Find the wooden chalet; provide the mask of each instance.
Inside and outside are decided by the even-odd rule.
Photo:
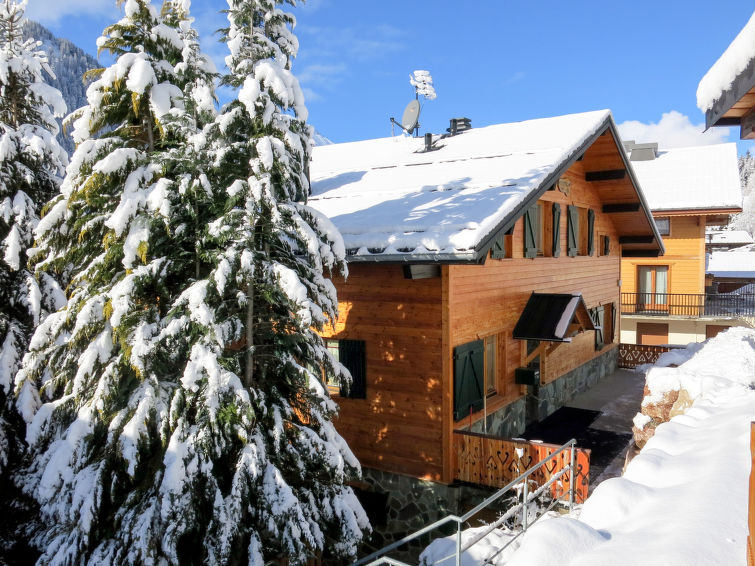
[[[736,144],[732,143],[659,150],[658,144],[626,141],[625,146],[636,176],[640,183],[666,247],[664,257],[623,257],[621,264],[622,317],[621,344],[655,345],[682,344],[703,341],[723,329],[739,323],[735,302],[706,287],[706,226],[726,226],[730,216],[742,211],[742,196],[738,169]]]
[[[341,410],[336,426],[365,468],[448,484],[460,478],[458,452],[463,433],[475,432],[498,438],[520,435],[528,422],[541,418],[616,366],[620,267],[621,255],[659,255],[665,250],[608,110],[478,128],[467,128],[468,121],[457,121],[456,134],[421,138],[399,137],[316,147],[311,164],[312,194],[308,204],[328,216],[341,231],[347,250],[349,278],[335,280],[340,305],[338,322],[324,333],[329,347],[350,370],[355,381],[348,393],[331,384]]]
[[[706,129],[718,126],[740,126],[740,139],[755,139],[755,55],[752,38],[755,34],[755,13],[721,56],[701,80],[697,92],[698,107],[706,114]]]

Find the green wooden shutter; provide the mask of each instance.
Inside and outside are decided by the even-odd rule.
[[[573,257],[578,255],[579,231],[579,216],[577,207],[572,205],[567,205],[567,250],[568,256]]]
[[[606,235],[603,239],[603,255],[607,256],[610,255],[610,237]]]
[[[352,377],[352,381],[348,390],[342,387],[340,392],[341,396],[362,399],[366,398],[366,351],[365,342],[361,340],[339,340],[339,360],[349,371]]]
[[[614,301],[611,305],[611,313],[612,311],[611,322],[612,326],[611,331],[612,342],[615,342],[617,339],[617,330],[618,326],[617,321],[617,306]]]
[[[537,210],[532,207],[525,212],[524,219],[524,254],[526,258],[533,258],[537,256],[537,247],[535,235],[535,231],[537,219]]]
[[[502,233],[494,240],[491,252],[491,257],[494,259],[502,259],[506,258],[505,237],[503,233]]]
[[[552,210],[552,257],[560,257],[560,226],[561,206],[557,203],[553,203]]]
[[[587,252],[589,256],[594,255],[595,247],[594,237],[595,215],[594,210],[590,209],[588,211],[588,231],[587,235],[588,239],[588,246]]]
[[[593,323],[595,327],[595,350],[601,350],[604,345],[603,329],[604,319],[604,306],[598,306],[591,310],[590,312]]]
[[[479,340],[458,346],[454,350],[454,420],[458,420],[483,407],[484,391],[484,340]]]

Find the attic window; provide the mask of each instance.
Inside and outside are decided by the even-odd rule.
[[[654,219],[660,235],[663,236],[670,236],[670,217],[660,217]]]

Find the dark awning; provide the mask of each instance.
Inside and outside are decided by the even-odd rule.
[[[587,330],[594,330],[594,326],[581,294],[566,294],[532,293],[513,331],[513,338],[518,339],[526,339],[561,342],[569,342],[574,335]]]

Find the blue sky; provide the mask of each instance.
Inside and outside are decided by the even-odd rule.
[[[640,141],[666,141],[666,146],[736,141],[739,131],[717,128],[702,136],[703,115],[696,106],[695,92],[699,81],[752,15],[753,4],[740,0],[696,1],[665,0],[624,2],[576,0],[531,2],[500,0],[469,2],[376,0],[313,0],[295,9],[300,52],[294,67],[307,96],[311,124],[336,143],[391,135],[390,115],[399,118],[406,103],[414,97],[408,78],[414,69],[429,69],[434,79],[438,99],[424,103],[421,119],[422,131],[443,132],[452,116],[467,116],[478,126],[610,107],[623,130]],[[119,17],[114,0],[29,0],[27,14],[92,54],[101,29]],[[206,51],[221,64],[225,47],[215,41],[212,31],[224,25],[224,0],[192,0],[192,11]],[[750,147],[740,143],[740,153]]]

